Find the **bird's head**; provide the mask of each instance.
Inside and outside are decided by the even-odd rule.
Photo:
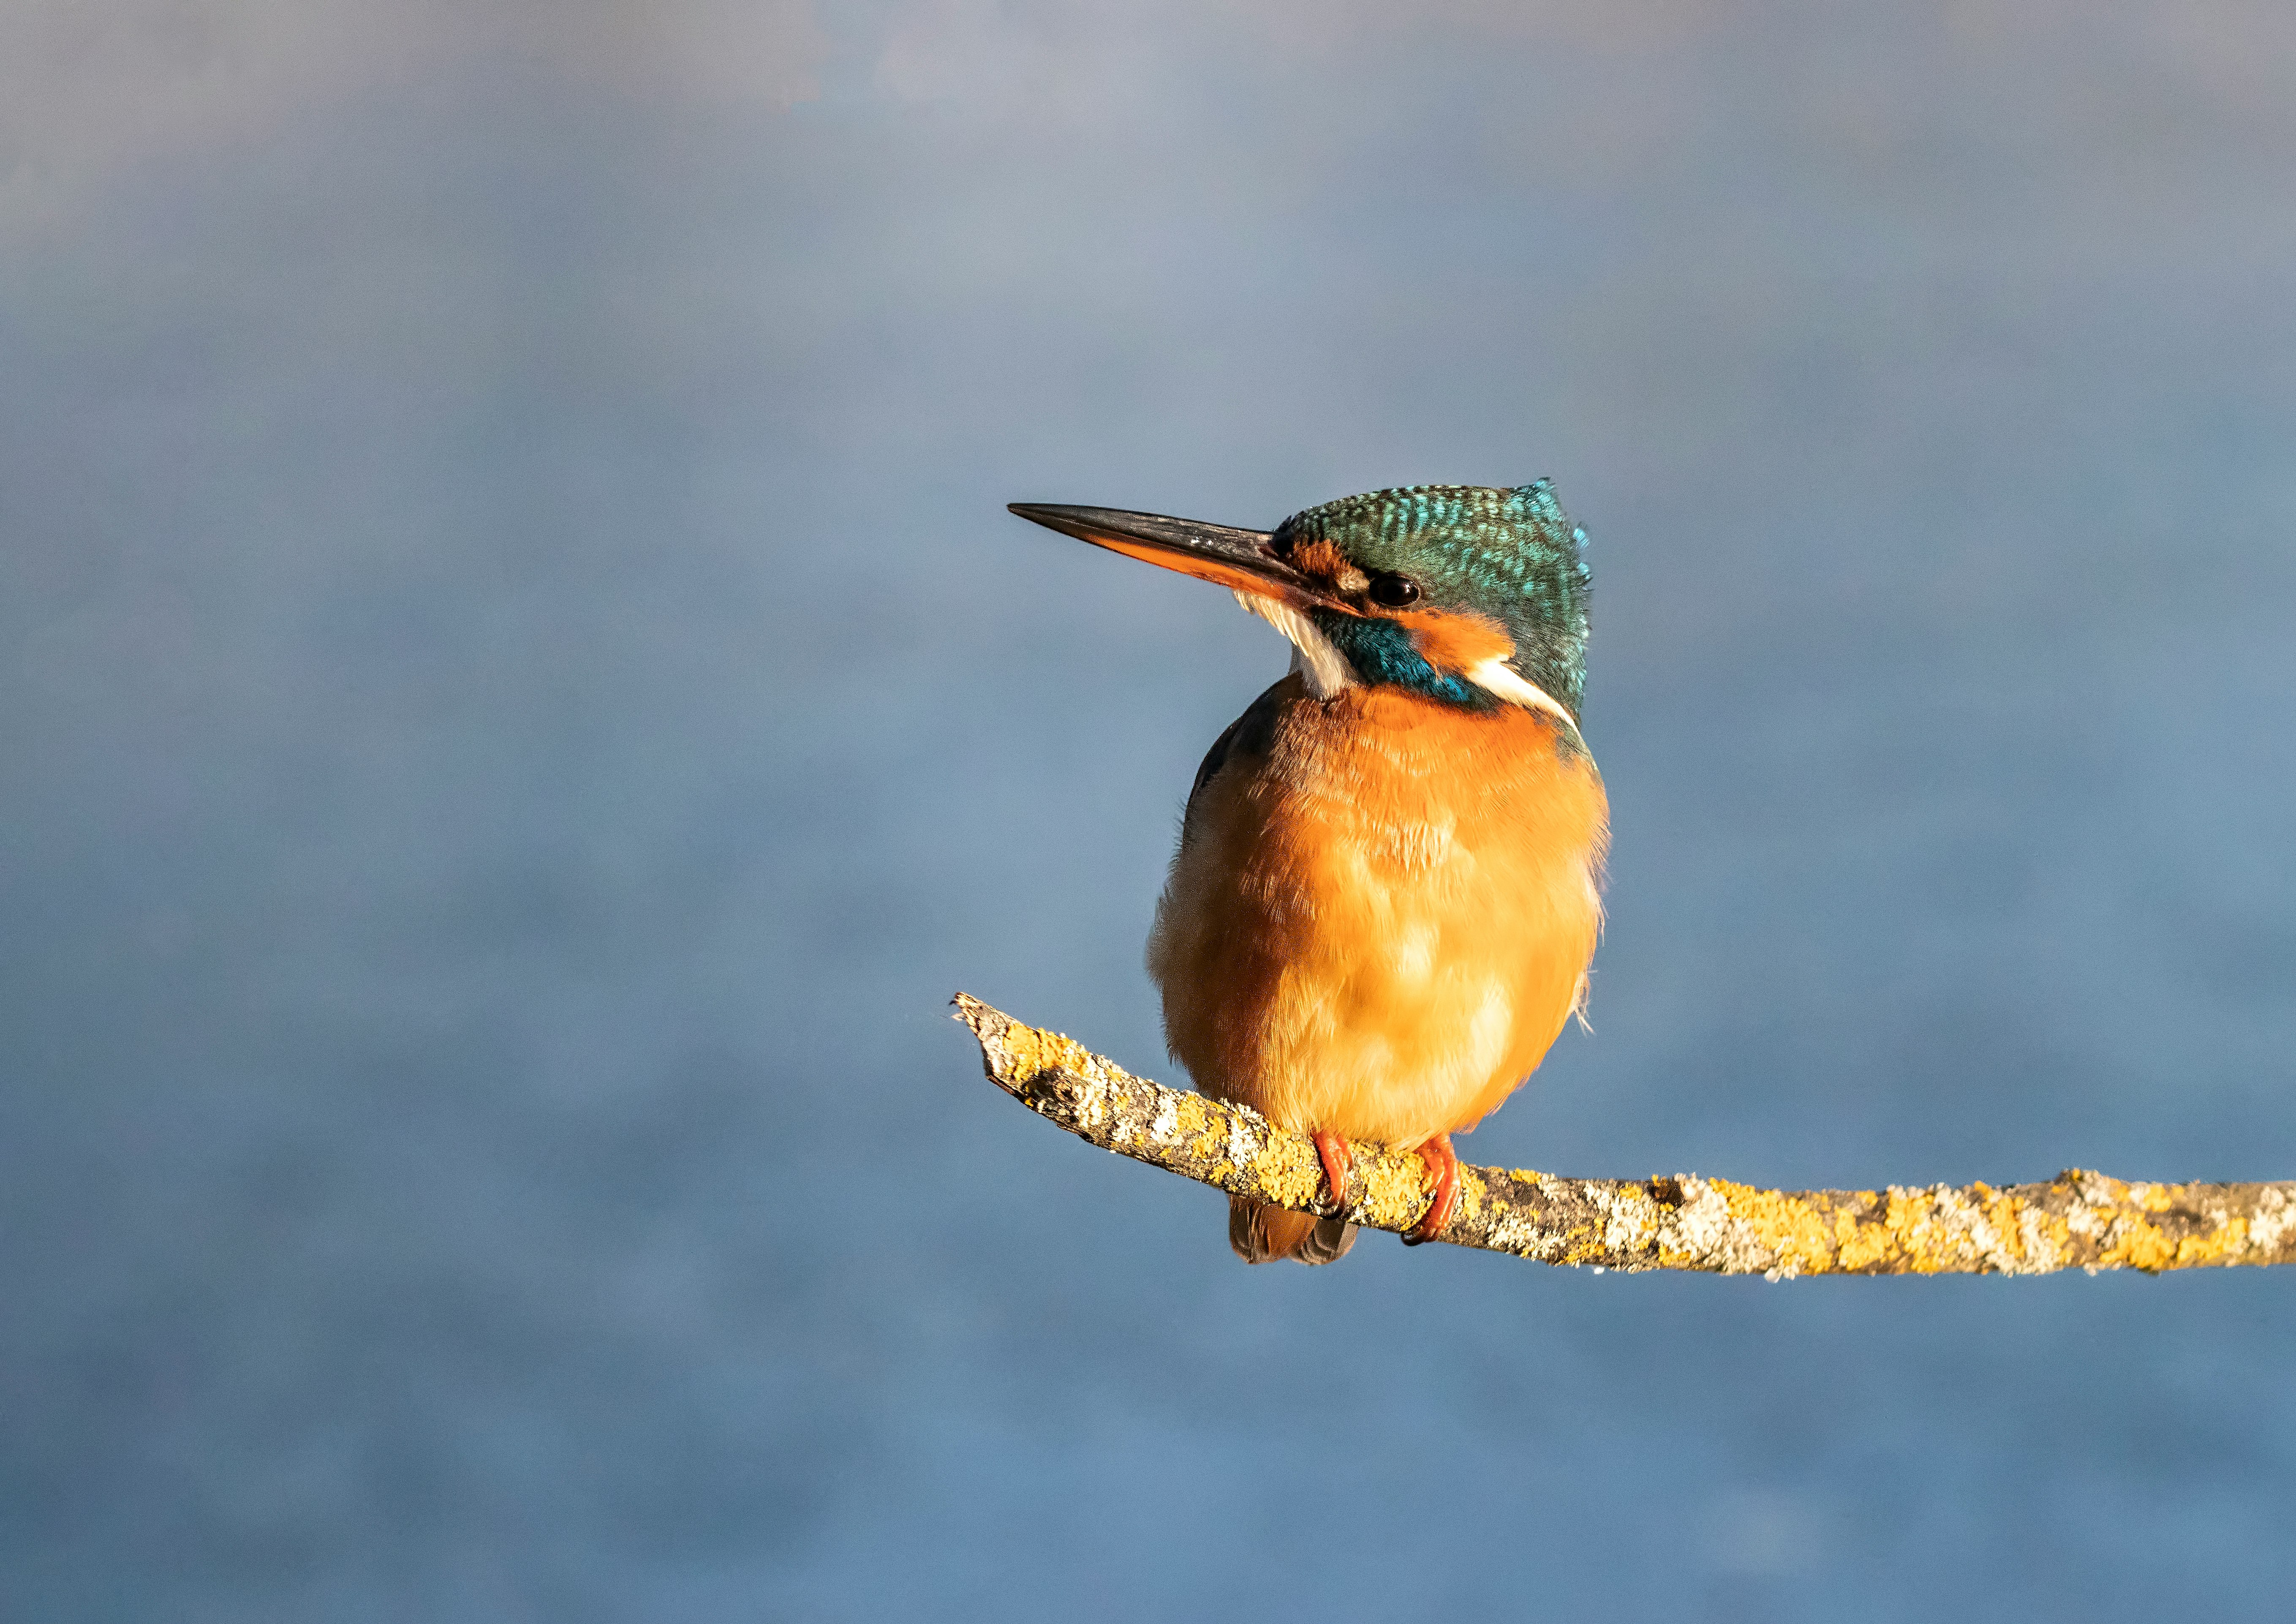
[[[1296,645],[1296,662],[1313,693],[1328,699],[1347,686],[1401,686],[1435,701],[1480,710],[1511,703],[1554,714],[1575,736],[1583,686],[1589,578],[1581,554],[1585,541],[1543,480],[1518,488],[1422,486],[1349,496],[1307,509],[1266,533],[1119,510],[1012,504],[1015,514],[1104,547],[1231,586],[1245,607],[1272,622]]]

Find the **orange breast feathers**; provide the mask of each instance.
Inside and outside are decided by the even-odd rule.
[[[1226,759],[1199,788],[1150,939],[1149,969],[1162,988],[1168,1046],[1206,1093],[1250,1103],[1282,1126],[1414,1146],[1439,1134],[1471,1129],[1535,1069],[1580,1000],[1602,923],[1598,881],[1607,841],[1607,805],[1598,774],[1584,752],[1559,750],[1555,719],[1511,704],[1478,715],[1390,689],[1349,688],[1327,701],[1310,699],[1296,675],[1275,686],[1246,718]],[[1272,726],[1248,726],[1272,709]]]

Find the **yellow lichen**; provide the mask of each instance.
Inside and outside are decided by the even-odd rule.
[[[1825,1267],[1833,1251],[1825,1225],[1807,1202],[1782,1192],[1762,1190],[1722,1180],[1708,1181],[1722,1193],[1734,1220],[1746,1226],[1756,1247],[1771,1253],[1780,1263],[1795,1265],[1803,1270]]]
[[[1358,1156],[1354,1169],[1363,1207],[1384,1226],[1404,1228],[1422,1216],[1433,1192],[1424,1177],[1423,1164],[1414,1156]]]
[[[1299,1154],[1300,1142],[1283,1138],[1274,1138],[1257,1159],[1254,1171],[1267,1199],[1286,1207],[1305,1208],[1316,1201],[1322,1177],[1321,1165],[1310,1148],[1305,1156]]]

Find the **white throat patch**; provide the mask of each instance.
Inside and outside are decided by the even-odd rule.
[[[1353,683],[1353,674],[1345,659],[1306,615],[1275,598],[1237,589],[1234,594],[1242,608],[1270,623],[1292,643],[1294,651],[1292,668],[1302,675],[1310,694],[1320,700],[1328,700]]]

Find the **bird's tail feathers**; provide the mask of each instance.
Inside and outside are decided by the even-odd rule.
[[[1325,1218],[1268,1205],[1242,1197],[1230,1197],[1230,1241],[1233,1249],[1245,1262],[1254,1264],[1289,1259],[1311,1266],[1334,1262],[1346,1254],[1355,1242],[1357,1226],[1339,1218]]]

